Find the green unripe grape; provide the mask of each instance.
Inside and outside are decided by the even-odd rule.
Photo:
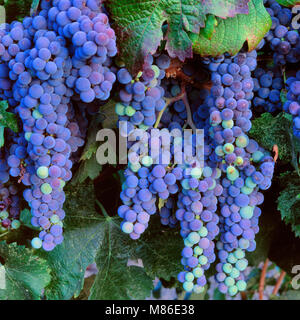
[[[197,179],[201,178],[202,174],[202,172],[201,168],[195,167],[196,168],[192,168],[191,173],[192,178],[196,178]]]
[[[235,181],[239,176],[239,172],[236,168],[232,166],[228,166],[226,170],[228,180],[233,181]]]
[[[8,218],[9,214],[8,212],[4,210],[5,211],[1,211],[0,213],[0,217],[1,219],[5,219]]]
[[[158,78],[160,74],[160,70],[156,65],[152,65],[151,69],[153,70],[155,74],[155,78]]]
[[[216,186],[216,180],[213,179],[213,181],[212,186],[207,189],[209,190],[214,190]]]
[[[7,229],[1,225],[0,228],[0,233],[3,233],[7,231]]]
[[[48,167],[44,166],[42,166],[38,168],[37,171],[37,176],[42,179],[46,179],[49,175],[49,172]]]
[[[25,139],[28,141],[29,141],[32,134],[32,132],[26,132],[24,135]]]
[[[157,79],[153,79],[150,83],[148,87],[151,88],[156,87],[158,84],[158,80]]]
[[[238,166],[242,166],[244,162],[243,158],[239,156],[237,157],[236,158],[234,164]]]
[[[256,187],[257,185],[258,184],[254,183],[251,177],[247,177],[245,181],[245,185],[249,188],[253,188],[252,189]]]
[[[136,111],[133,107],[129,106],[128,105],[125,109],[125,114],[130,117],[132,117],[136,112]]]
[[[183,289],[188,292],[192,291],[194,286],[194,284],[192,282],[186,281],[183,283]]]
[[[207,236],[208,235],[208,231],[206,227],[201,227],[199,231],[198,232],[198,233],[202,238]]]
[[[200,240],[200,235],[196,232],[192,232],[187,236],[189,237],[187,237],[190,242],[194,244],[198,243]]]
[[[245,291],[247,287],[247,285],[245,281],[243,280],[238,280],[236,284],[237,287],[239,291]]]
[[[183,189],[188,190],[190,189],[189,182],[189,180],[187,179],[183,179],[181,182],[181,184],[183,188]]]
[[[189,272],[188,271],[185,275],[185,280],[191,282],[194,280],[194,276],[193,273]]]
[[[241,259],[237,261],[235,265],[235,266],[239,271],[243,271],[247,268],[248,264],[247,260],[245,259]]]
[[[235,284],[235,280],[231,277],[226,277],[225,281],[224,282],[227,287],[230,287],[234,285]]]
[[[50,219],[51,223],[56,224],[60,221],[60,219],[58,215],[52,215]]]
[[[246,194],[244,195],[249,195],[253,192],[253,188],[250,188],[246,186],[243,186],[241,189],[241,193]]]
[[[144,166],[146,167],[150,167],[153,163],[153,159],[149,156],[145,156],[141,159],[143,160],[141,161]]]
[[[204,287],[198,286],[200,285],[195,285],[193,289],[193,292],[197,294],[199,294],[203,292],[204,292]]]
[[[253,216],[254,211],[254,207],[250,206],[245,206],[247,207],[242,207],[239,212],[242,218],[245,219],[251,219]]]
[[[139,127],[139,129],[146,130],[144,131],[148,130],[149,126],[148,126],[144,124],[140,124]]]
[[[61,221],[57,222],[56,225],[58,225],[62,227],[63,227],[63,222]]]
[[[229,286],[228,291],[229,295],[232,296],[236,295],[238,291],[238,289],[236,285],[234,285],[230,287]]]
[[[241,135],[243,136],[238,136],[236,139],[235,143],[237,147],[242,148],[248,147],[247,146],[249,143],[249,138],[245,135]]]
[[[127,221],[123,223],[121,228],[123,232],[129,234],[133,232],[133,228],[134,228],[132,223],[131,222],[127,222]]]
[[[43,116],[39,111],[35,109],[32,113],[32,117],[37,120],[38,119],[42,118]]]
[[[222,122],[222,127],[225,129],[229,128],[230,130],[234,125],[234,124],[233,120],[225,120],[223,121]]]
[[[202,255],[201,255],[198,260],[200,261],[198,262],[202,265],[203,265],[207,264],[208,260],[206,256]]]
[[[202,268],[198,267],[194,269],[193,272],[194,277],[199,278],[202,276],[203,276],[204,272]]]
[[[252,154],[252,158],[254,162],[260,162],[261,160],[264,156],[264,154],[260,151],[256,151]]]
[[[225,155],[223,150],[222,146],[218,146],[215,148],[215,152],[217,156],[222,157]]]
[[[49,185],[51,184],[45,183],[41,185],[41,192],[46,195],[51,193],[52,191],[52,187]]]
[[[249,246],[250,244],[249,240],[242,238],[240,239],[238,245],[239,243],[239,248],[244,249],[246,250]]]
[[[18,220],[13,220],[11,224],[11,228],[14,229],[18,229],[21,225],[20,221]]]
[[[141,164],[139,163],[133,164],[135,163],[129,163],[129,165],[130,169],[134,172],[139,172],[137,171],[141,168]]]
[[[238,259],[241,259],[245,257],[245,252],[243,250],[239,249],[238,249],[234,252],[234,256]]]
[[[235,148],[234,149],[234,145],[230,143],[226,143],[223,147],[223,150],[225,154],[231,154],[233,153]]]
[[[116,114],[120,116],[124,116],[125,114],[125,106],[123,104],[119,103],[118,102],[115,106],[115,110]]]
[[[60,182],[60,189],[63,189],[65,186],[66,182],[65,181],[61,179]]]
[[[235,257],[233,253],[230,253],[227,258],[227,261],[232,264],[233,264],[237,262],[237,258]]]
[[[193,243],[191,243],[188,239],[187,237],[185,240],[184,238],[184,245],[187,247],[193,247]]]
[[[202,255],[203,251],[203,249],[198,246],[197,245],[194,249],[194,254],[198,256]]]
[[[233,267],[230,263],[226,263],[222,266],[224,267],[222,268],[225,273],[230,274],[233,268]]]
[[[42,242],[40,238],[36,237],[32,239],[31,244],[33,248],[38,249],[42,247]]]
[[[191,174],[192,178],[199,179],[200,179],[202,175],[202,171],[201,168],[198,168],[196,167],[191,170]]]
[[[238,278],[240,275],[240,271],[234,267],[232,270],[231,274],[230,272],[230,277],[232,277],[234,279]]]

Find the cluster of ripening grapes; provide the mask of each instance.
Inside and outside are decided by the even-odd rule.
[[[1,26],[0,31],[0,97],[9,103],[9,111],[16,114],[21,129],[19,133],[8,132],[5,142],[5,146],[1,153],[0,179],[1,187],[1,216],[2,229],[15,229],[19,227],[19,199],[23,196],[31,210],[31,224],[41,230],[38,236],[31,241],[33,247],[50,251],[63,241],[63,221],[65,214],[63,207],[65,196],[63,189],[67,181],[71,179],[73,162],[78,156],[78,148],[83,146],[88,123],[87,117],[89,106],[96,100],[107,100],[116,78],[111,58],[117,53],[115,32],[109,25],[108,17],[101,10],[101,2],[97,0],[42,0],[40,6],[40,10],[34,17],[25,17],[22,22],[15,21]]]

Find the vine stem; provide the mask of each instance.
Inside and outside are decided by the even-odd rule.
[[[259,285],[259,300],[263,300],[264,289],[266,274],[267,269],[269,261],[268,257],[265,261],[263,266],[261,275]]]
[[[9,233],[9,231],[6,231],[6,232],[0,235],[0,239],[1,238]]]
[[[287,273],[283,270],[282,270],[279,277],[273,290],[272,295],[276,295],[278,292],[280,288],[286,274]]]

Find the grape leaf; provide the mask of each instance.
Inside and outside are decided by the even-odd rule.
[[[96,259],[97,267],[99,271],[90,292],[89,300],[117,300],[140,299],[144,299],[150,295],[153,288],[152,278],[148,276],[143,268],[135,266],[127,266],[128,260],[134,247],[134,242],[126,235],[119,228],[120,218],[109,217],[102,206],[102,210],[106,214],[105,222],[101,226],[103,236],[103,240],[99,249]]]
[[[41,228],[32,226],[31,221],[32,216],[30,210],[28,209],[23,209],[21,212],[20,217],[20,221],[24,227],[25,226],[33,230],[41,230],[39,229]]]
[[[1,264],[0,269],[0,300],[37,300],[41,299],[43,291],[50,281],[50,271],[45,260],[37,256],[35,251],[25,248],[25,246],[19,246],[15,243],[7,244],[4,241],[0,243],[0,256],[4,261],[4,265]]]
[[[190,33],[190,38],[193,43],[193,48],[194,52],[203,56],[207,55],[216,56],[227,52],[233,55],[237,53],[243,46],[246,40],[247,41],[249,50],[255,49],[266,33],[267,33],[271,26],[271,19],[263,4],[263,0],[251,0],[249,3],[249,14],[239,14],[235,17],[224,20],[220,18],[217,18],[217,25],[211,39],[207,39],[203,34]]]
[[[45,290],[45,295],[47,299],[54,300],[67,300],[79,294],[83,285],[85,271],[88,265],[94,262],[97,251],[102,240],[101,227],[103,220],[97,213],[95,209],[95,205],[94,188],[91,182],[86,183],[68,188],[66,192],[66,201],[64,207],[66,213],[66,217],[64,223],[65,228],[64,233],[64,242],[49,253],[43,251],[39,252],[40,256],[46,258],[51,269],[52,280]]]
[[[299,176],[295,174],[290,174],[288,175],[283,175],[280,180],[281,180],[281,185],[285,186],[284,190],[280,192],[280,195],[277,200],[278,205],[278,209],[280,212],[282,218],[286,224],[291,224],[292,229],[297,237],[300,237],[300,200],[299,196],[300,192],[300,183]]]
[[[294,6],[298,4],[300,4],[300,1],[298,0],[276,0],[279,4],[283,6],[290,7]]]
[[[177,57],[183,62],[186,58],[191,58],[193,54],[191,40],[189,39],[188,32],[198,34],[201,28],[205,27],[205,19],[207,14],[212,14],[221,16],[222,18],[248,12],[248,1],[238,0],[222,1],[202,0],[137,0],[109,0],[105,3],[110,11],[110,15],[114,22],[114,28],[117,35],[118,47],[120,51],[120,55],[128,68],[134,74],[141,70],[145,58],[149,53],[154,54],[162,41],[165,37],[166,42],[166,48],[170,56],[174,58]],[[162,29],[164,22],[168,24],[166,35],[164,36]]]
[[[11,113],[6,111],[8,107],[8,105],[7,101],[1,101],[0,104],[0,146],[1,148],[4,144],[4,129],[6,128],[10,128],[12,131],[17,132],[18,132],[18,128],[17,119],[15,115],[16,114]]]
[[[278,146],[279,159],[280,159],[286,162],[292,162],[296,168],[298,167],[297,162],[297,155],[300,151],[300,142],[294,138],[292,131],[292,125],[290,120],[285,117],[285,113],[281,113],[276,116],[274,116],[269,113],[263,113],[260,117],[253,120],[252,123],[252,128],[250,132],[250,136],[254,139],[264,148],[271,151],[274,145]]]
[[[177,277],[177,275],[183,268],[180,262],[181,256],[181,252],[183,248],[183,241],[177,229],[163,228],[158,218],[151,220],[150,226],[140,240],[136,241],[136,249],[133,257],[142,259],[144,267],[148,275],[153,278],[158,277],[169,280],[173,277]]]

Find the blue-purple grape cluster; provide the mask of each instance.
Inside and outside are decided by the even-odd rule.
[[[291,77],[287,79],[286,83],[288,90],[286,98],[288,100],[284,103],[283,107],[284,111],[292,115],[293,119],[293,132],[295,136],[296,137],[300,139],[300,72],[298,71],[296,75],[296,77]]]
[[[157,118],[157,114],[163,110],[166,104],[164,97],[165,92],[161,85],[161,81],[165,76],[165,70],[170,66],[170,59],[167,55],[163,54],[154,59],[152,55],[148,55],[142,70],[134,79],[126,68],[119,69],[117,76],[118,82],[123,85],[119,93],[121,102],[116,104],[116,112],[119,117],[119,121],[128,121],[129,125],[138,127],[142,129],[146,129],[155,125]]]
[[[282,7],[277,1],[273,0],[266,0],[265,5],[267,6],[267,10],[270,15],[272,20],[272,24],[271,29],[265,37],[266,41],[270,44],[270,47],[274,54],[273,58],[276,65],[284,65],[288,63],[298,63],[300,60],[300,39],[298,31],[293,29],[292,25],[292,21],[293,15],[291,9]]]
[[[8,183],[10,177],[26,187],[22,195],[30,207],[32,216],[31,224],[41,230],[40,235],[32,240],[32,247],[50,251],[63,241],[63,220],[65,216],[63,205],[65,200],[64,185],[71,179],[73,160],[78,158],[78,149],[83,146],[88,124],[86,116],[86,103],[108,99],[112,86],[116,79],[114,72],[110,71],[111,59],[117,53],[115,33],[109,24],[108,18],[101,10],[101,2],[92,0],[55,0],[51,1],[43,0],[40,5],[40,10],[34,17],[25,17],[22,22],[15,22],[3,25],[0,31],[0,97],[8,102],[11,111],[19,117],[22,129],[19,134],[13,134],[11,139],[6,144],[6,151],[0,170],[1,183]]]
[[[253,105],[256,109],[259,108],[259,110],[269,112],[271,113],[282,110],[281,91],[284,87],[282,75],[279,70],[265,70],[262,68],[257,68],[254,72],[254,79],[253,77],[254,85],[254,90],[255,96],[253,100]]]

